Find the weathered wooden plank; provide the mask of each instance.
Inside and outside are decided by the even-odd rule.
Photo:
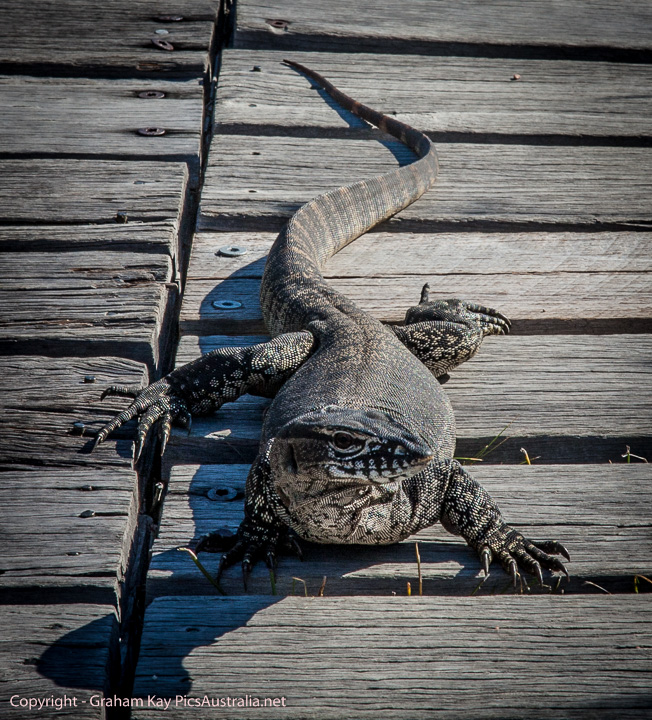
[[[17,160],[5,159],[0,162],[3,181],[0,191],[0,220],[3,224],[34,223],[54,224],[59,223],[114,223],[118,213],[124,213],[130,222],[143,222],[180,219],[185,201],[188,171],[185,163],[171,162],[127,161],[87,159],[29,159]]]
[[[202,89],[196,79],[183,82],[158,82],[114,79],[110,81],[75,79],[45,78],[22,76],[0,76],[0,93],[3,99],[3,112],[0,121],[0,153],[10,155],[96,156],[126,158],[141,157],[148,160],[173,158],[187,162],[198,172],[203,105]],[[158,128],[166,131],[163,136],[148,136],[138,133],[143,128]],[[164,97],[140,97],[146,92],[163,93]]]
[[[649,29],[652,25],[652,15],[648,4],[639,0],[631,0],[616,6],[606,1],[556,2],[548,1],[525,5],[515,0],[489,4],[476,0],[463,0],[452,5],[444,0],[415,0],[398,15],[393,5],[357,1],[354,14],[346,0],[334,0],[317,8],[308,0],[293,0],[290,4],[280,0],[249,0],[238,5],[235,47],[251,49],[269,48],[316,51],[323,50],[362,52],[438,54],[474,54],[506,56],[620,58],[624,55],[613,50],[649,50],[652,44]],[[646,53],[640,53],[640,59],[648,58]]]
[[[146,385],[148,381],[147,368],[142,364],[115,357],[76,358],[70,357],[57,359],[36,356],[9,356],[0,358],[0,394],[3,410],[0,416],[2,435],[0,442],[0,463],[25,465],[94,466],[101,465],[107,473],[111,465],[131,471],[131,442],[123,439],[116,442],[109,440],[92,455],[88,454],[94,433],[124,406],[124,399],[110,397],[101,402],[100,396],[103,389],[113,384]],[[116,438],[131,437],[131,428],[115,433]],[[97,469],[88,472],[96,475]]]
[[[433,718],[433,711],[444,719],[491,718],[624,718],[649,717],[650,697],[649,652],[651,619],[649,602],[644,597],[502,598],[275,598],[270,596],[246,598],[161,598],[148,607],[134,694],[144,698],[153,693],[174,698],[165,717],[186,718],[190,706],[174,702],[175,695],[224,700],[218,715],[227,718],[300,718]],[[227,707],[227,698],[280,698],[275,707]],[[131,711],[136,720],[160,716],[160,710],[143,706]],[[198,706],[191,708],[196,718],[214,718],[215,708]]]
[[[330,259],[323,272],[330,283],[384,322],[401,322],[408,307],[417,303],[422,283],[429,282],[436,296],[470,298],[497,306],[512,319],[514,332],[521,334],[556,332],[642,332],[651,330],[650,309],[652,302],[648,280],[651,234],[634,232],[574,233],[460,233],[416,234],[376,232],[365,235]],[[258,283],[275,233],[204,233],[195,234],[188,274],[188,283],[179,321],[183,332],[197,333],[242,332],[248,329],[257,333],[264,329],[258,298]],[[213,301],[235,299],[243,305],[234,309],[215,308]],[[245,253],[236,257],[224,257],[218,250],[233,245]]]
[[[127,564],[138,518],[137,473],[129,467],[118,468],[103,462],[100,473],[97,468],[38,469],[34,468],[18,468],[0,473],[0,500],[3,510],[2,552],[0,583],[0,595],[4,602],[31,592],[33,601],[38,601],[47,592],[49,602],[64,598],[70,600],[73,590],[78,601],[91,602],[101,600],[108,603],[118,604],[127,569]]]
[[[501,430],[509,440],[486,459],[490,462],[522,462],[520,448],[524,446],[532,457],[539,456],[544,463],[619,462],[627,444],[637,454],[649,457],[652,452],[652,429],[649,422],[650,335],[618,335],[614,336],[543,336],[487,338],[477,356],[454,371],[445,387],[453,405],[457,421],[457,455],[465,457],[474,456]],[[235,403],[225,404],[215,416],[195,419],[190,433],[180,430],[174,432],[164,459],[166,464],[251,461],[257,448],[263,411],[270,401],[245,396]],[[183,337],[176,357],[179,365],[217,347],[244,344],[261,339],[220,337]]]
[[[0,252],[59,252],[82,251],[112,251],[168,255],[175,258],[178,251],[178,236],[175,222],[164,221],[152,223],[67,226],[0,226]]]
[[[545,136],[560,143],[565,138],[631,138],[651,136],[650,97],[640,90],[650,84],[652,70],[646,65],[588,62],[446,57],[432,58],[408,54],[312,53],[292,53],[292,59],[314,68],[354,98],[431,134],[435,140],[469,135],[484,139]],[[281,63],[285,52],[224,50],[217,94],[217,128],[220,133],[255,134],[253,129],[269,133],[282,126],[283,133],[331,135],[365,133],[369,125],[342,110],[323,92],[316,92],[307,79]],[[254,63],[260,70],[252,73]]]
[[[573,559],[568,566],[572,580],[560,584],[565,594],[598,591],[584,583],[588,580],[612,591],[632,592],[635,574],[646,574],[652,567],[649,554],[652,549],[650,497],[651,466],[624,464],[601,466],[476,466],[470,471],[497,501],[507,521],[534,539],[558,539],[566,545]],[[425,594],[469,595],[483,579],[478,560],[462,540],[447,533],[441,526],[432,527],[397,545],[382,547],[305,545],[305,562],[289,557],[281,558],[275,584],[280,595],[303,593],[303,586],[291,578],[301,577],[313,595],[327,576],[327,595],[405,594],[407,581],[418,587],[414,542],[419,541]],[[148,576],[148,596],[211,594],[212,588],[187,555],[175,550],[220,527],[235,532],[242,520],[247,465],[180,465],[173,469]],[[268,569],[263,564],[255,568],[248,586],[252,593],[271,593]],[[479,591],[480,595],[503,591],[510,581],[497,566]],[[228,594],[242,594],[243,588],[238,567],[225,574],[223,585]],[[201,554],[202,563],[214,574],[220,555]]]
[[[650,181],[647,171],[652,149],[632,147],[569,147],[565,146],[459,144],[439,144],[441,171],[433,190],[425,194],[420,200],[383,225],[383,229],[414,231],[438,229],[453,230],[466,222],[476,229],[562,229],[569,225],[594,230],[597,224],[627,229],[627,224],[652,222],[649,206]],[[397,165],[409,163],[415,158],[407,148],[396,141],[380,142],[374,140],[237,136],[217,136],[212,145],[202,199],[201,230],[276,230],[302,204],[322,192],[394,169]]]
[[[66,290],[101,288],[119,289],[158,283],[169,283],[172,279],[172,263],[169,257],[147,253],[125,253],[101,250],[80,252],[8,252],[0,254],[0,276],[3,290],[18,291],[50,290],[65,295]]]
[[[106,605],[67,604],[63,605],[39,605],[1,606],[0,613],[3,629],[0,645],[0,672],[4,678],[1,703],[3,717],[21,719],[35,715],[41,718],[101,719],[105,717],[105,709],[98,704],[109,690],[109,684],[118,667],[118,625],[114,610]],[[28,704],[30,699],[44,702],[41,707]]]
[[[146,363],[154,373],[159,369],[169,340],[167,321],[177,293],[164,285],[150,284],[140,287],[114,289],[102,288],[71,288],[61,293],[56,289],[37,291],[33,290],[1,291],[0,296],[3,317],[0,323],[0,354],[17,354],[38,353],[55,356],[91,356],[111,353]]]
[[[198,76],[206,71],[210,64],[209,52],[214,32],[218,3],[208,0],[185,1],[181,8],[171,8],[149,0],[111,0],[100,6],[90,6],[82,0],[67,0],[53,4],[44,0],[39,0],[31,5],[31,13],[27,15],[20,0],[4,3],[3,26],[0,31],[0,65],[4,72],[35,72],[53,74],[59,73],[109,76],[117,74],[136,75],[150,73],[164,73],[171,76]],[[152,43],[152,39],[171,43],[173,50],[167,50]],[[168,30],[167,34],[159,34],[156,30]]]

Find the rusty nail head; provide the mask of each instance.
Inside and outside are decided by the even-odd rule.
[[[218,249],[217,254],[222,256],[229,257],[237,257],[243,255],[247,252],[246,248],[240,246],[232,245],[228,245],[222,247]]]
[[[236,309],[241,307],[243,304],[237,301],[227,300],[216,300],[212,302],[213,307],[217,309]]]
[[[143,128],[138,129],[138,134],[145,136],[160,136],[165,135],[166,132],[165,129],[156,127],[149,127]]]
[[[511,79],[515,81],[517,81],[521,79],[521,75],[519,74],[514,74]]]
[[[183,16],[177,15],[161,15],[156,18],[159,22],[179,22],[183,20]]]
[[[156,38],[151,38],[151,43],[160,49],[167,51],[174,51],[174,46],[169,41],[161,39],[157,37]]]
[[[285,20],[279,19],[269,19],[265,21],[272,27],[280,29],[287,29],[289,22]]]
[[[138,93],[138,97],[144,99],[161,99],[165,97],[165,93],[158,91],[153,91],[143,91]]]

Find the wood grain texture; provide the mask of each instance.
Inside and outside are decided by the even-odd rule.
[[[518,334],[557,332],[643,332],[652,329],[650,310],[652,303],[649,284],[651,234],[631,232],[578,233],[419,233],[377,232],[364,235],[332,258],[323,271],[331,284],[384,322],[402,322],[406,309],[417,302],[422,284],[429,282],[436,297],[463,297],[499,307],[514,323],[513,331]],[[191,333],[241,332],[246,328],[258,333],[264,329],[258,298],[259,282],[275,233],[225,233],[203,232],[195,235],[188,273],[188,284],[179,320],[183,331]],[[214,300],[235,299],[243,306],[228,311],[213,306]],[[219,254],[219,249],[232,246],[245,250],[242,256],[229,258]]]
[[[38,70],[42,72],[90,75],[164,73],[171,76],[199,76],[209,67],[209,48],[213,35],[218,3],[207,0],[194,0],[175,7],[148,0],[110,0],[101,6],[91,6],[82,0],[67,0],[54,4],[44,0],[39,0],[30,6],[31,12],[26,14],[24,4],[19,0],[4,2],[3,15],[4,21],[0,36],[0,66],[12,71]],[[173,44],[174,51],[161,50],[150,42],[152,38],[163,39]],[[157,20],[161,15],[180,15],[184,20],[177,22]],[[156,34],[157,29],[168,29],[167,35]]]
[[[196,718],[226,717],[274,718],[433,718],[433,708],[439,718],[462,720],[474,718],[578,718],[649,717],[650,697],[649,673],[650,607],[646,598],[586,597],[560,598],[277,598],[268,596],[247,598],[163,598],[148,607],[134,694],[160,693],[215,697],[286,697],[285,708],[192,708]],[[154,709],[137,708],[131,716],[138,720],[159,717]],[[171,718],[187,717],[189,708],[180,706],[165,714]]]
[[[618,462],[628,443],[633,452],[650,458],[652,451],[652,429],[649,422],[650,335],[620,336],[542,336],[487,338],[477,356],[454,371],[445,388],[452,402],[457,421],[457,455],[475,457],[485,444],[509,425],[504,435],[510,438],[495,454],[489,456],[488,462],[522,462],[520,448],[525,447],[532,457],[541,456],[541,463]],[[243,462],[252,460],[257,447],[263,410],[270,402],[249,396],[223,406],[215,416],[195,419],[190,434],[180,429],[174,432],[164,459],[167,466],[178,463]],[[220,337],[183,338],[177,356],[177,365],[187,362],[217,347],[245,344],[254,340]]]
[[[136,162],[102,160],[64,159],[15,160],[5,159],[0,161],[3,182],[0,191],[0,222],[4,224],[29,223],[58,224],[114,223],[117,213],[125,213],[131,222],[145,222],[167,220],[179,221],[185,200],[188,172],[185,163],[140,161]]]
[[[49,225],[25,226],[0,226],[0,252],[51,252],[90,251],[112,251],[166,255],[175,258],[177,254],[178,240],[176,223],[169,221],[151,223],[66,226]]]
[[[172,312],[178,296],[177,286],[173,283],[172,260],[167,256],[151,254],[88,251],[64,253],[54,252],[0,253],[0,276],[2,280],[0,334],[0,352],[18,354],[35,352],[46,355],[90,355],[104,353],[122,355],[147,363],[153,371],[158,369],[168,346]]]
[[[183,82],[114,79],[109,82],[105,80],[45,78],[22,76],[0,76],[0,93],[3,98],[3,111],[0,121],[0,153],[8,155],[37,156],[111,156],[119,158],[140,157],[148,160],[174,158],[191,163],[196,173],[199,159],[203,104],[202,89],[196,79]],[[165,130],[165,136],[145,136],[138,133],[140,128],[160,128]],[[140,92],[162,91],[166,97],[151,99],[138,97]]]
[[[586,229],[607,225],[645,224],[652,221],[649,205],[650,182],[647,170],[652,153],[649,148],[571,147],[520,145],[459,144],[439,144],[440,173],[433,189],[381,227],[388,230],[419,231],[442,228],[451,231],[462,223],[473,223],[473,229],[537,229],[562,230],[566,224]],[[334,188],[385,172],[415,159],[409,150],[396,141],[379,142],[374,140],[237,136],[217,136],[212,144],[203,195],[200,228],[206,230],[277,230],[306,200]]]
[[[559,585],[565,594],[600,591],[584,583],[589,580],[611,591],[633,592],[633,575],[651,570],[650,554],[652,547],[650,497],[651,466],[625,464],[606,466],[475,466],[469,470],[496,500],[507,521],[535,540],[553,538],[565,543],[573,560],[568,566],[572,579]],[[303,594],[303,585],[291,579],[295,576],[305,580],[310,594],[316,594],[324,576],[328,577],[326,595],[376,595],[405,594],[408,580],[418,589],[414,542],[419,542],[425,595],[469,595],[483,579],[475,553],[459,538],[452,536],[438,524],[399,544],[382,547],[346,546],[323,546],[302,542],[305,559],[303,563],[292,557],[281,557],[276,582],[279,595]],[[148,578],[148,597],[167,595],[205,595],[215,591],[186,554],[176,550],[207,533],[223,528],[235,532],[242,521],[247,465],[179,465],[172,470],[159,535],[155,543]],[[250,576],[249,591],[258,594],[271,593],[268,569],[261,563]],[[484,595],[504,591],[510,580],[497,565],[478,593]],[[238,565],[226,573],[222,586],[229,595],[244,592]],[[203,553],[199,558],[210,572],[215,573],[220,555]],[[534,592],[541,592],[534,580],[527,576]],[[549,576],[547,581],[555,588],[558,578]]]
[[[443,54],[464,50],[480,54],[478,46],[485,52],[493,48],[495,54],[540,54],[561,56],[573,49],[649,49],[652,43],[649,30],[652,19],[649,5],[641,0],[631,0],[615,6],[607,1],[555,2],[548,0],[525,6],[516,0],[488,4],[477,0],[466,0],[452,4],[442,0],[415,0],[398,15],[393,5],[365,0],[356,3],[354,12],[347,0],[334,0],[317,8],[308,0],[294,0],[289,4],[280,0],[249,0],[238,5],[235,47],[249,49],[272,48],[279,49],[368,51],[400,54],[408,52]],[[282,18],[288,25],[276,29],[268,21]]]
[[[345,92],[358,100],[432,135],[436,140],[460,134],[515,142],[513,138],[546,136],[548,140],[560,142],[565,138],[623,138],[650,137],[652,130],[650,119],[651,98],[640,90],[652,81],[652,70],[646,65],[588,62],[446,57],[433,58],[409,54],[315,53],[292,53],[292,59],[317,70]],[[217,96],[217,132],[256,134],[247,128],[258,128],[262,132],[319,134],[364,133],[369,126],[337,106],[324,92],[317,92],[305,77],[281,63],[287,52],[224,50]],[[261,70],[252,72],[254,64]]]
[[[3,629],[0,645],[0,671],[3,677],[3,692],[0,704],[3,718],[21,720],[35,714],[40,718],[71,718],[83,720],[105,718],[105,709],[91,704],[91,697],[102,698],[109,688],[109,680],[113,672],[118,642],[116,613],[107,605],[77,604],[4,606],[0,608],[0,619]],[[39,708],[13,707],[9,700],[13,694],[20,695],[13,702],[18,703],[21,698],[50,699],[77,698],[76,707],[67,704],[59,709],[52,705]]]
[[[0,440],[0,462],[3,466],[12,465],[89,466],[87,482],[93,484],[97,478],[97,465],[101,466],[104,472],[110,472],[112,466],[131,472],[131,442],[124,439],[130,438],[133,431],[131,427],[118,431],[92,454],[88,454],[95,432],[124,406],[124,400],[119,398],[100,400],[101,390],[113,384],[146,386],[149,376],[145,365],[116,357],[68,358],[52,358],[26,355],[0,357],[0,393],[3,409],[0,418],[2,433]],[[75,428],[73,423],[83,423],[83,428]],[[86,377],[94,378],[94,382],[85,382]]]
[[[127,569],[127,562],[136,526],[138,512],[136,472],[128,467],[118,468],[104,462],[100,473],[97,468],[35,469],[22,467],[0,473],[0,500],[3,517],[0,598],[31,589],[36,599],[46,593],[51,601],[61,593],[68,595],[74,590],[79,601],[90,602],[101,596],[107,602],[118,604]]]

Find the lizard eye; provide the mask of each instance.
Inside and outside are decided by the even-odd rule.
[[[357,440],[351,434],[341,431],[334,434],[332,440],[333,445],[338,449],[343,450],[349,449],[353,446],[359,444]]]

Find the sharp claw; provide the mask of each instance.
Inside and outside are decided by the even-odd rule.
[[[100,431],[96,437],[90,451],[92,453],[104,440],[105,439],[102,433]]]
[[[535,573],[541,587],[545,586],[544,585],[544,581],[543,576],[542,569],[538,561],[535,565]]]
[[[518,579],[519,575],[516,561],[512,560],[509,564],[510,572],[512,579],[513,587],[516,588],[518,583]]]
[[[301,562],[303,562],[304,558],[302,549],[295,537],[290,537],[290,543],[292,548]]]
[[[134,449],[134,456],[133,461],[135,465],[140,458],[143,448],[144,444],[143,439],[139,437],[135,444]]]
[[[485,575],[485,577],[489,577],[490,571],[490,566],[492,558],[492,554],[490,549],[485,545],[481,550],[480,557],[482,565]]]
[[[562,555],[566,560],[571,561],[570,555],[568,551],[565,547],[565,546],[560,543],[557,543],[558,553]],[[565,568],[564,571],[565,573]]]
[[[246,593],[248,590],[248,580],[250,576],[252,567],[249,559],[242,560],[242,575],[244,590]]]
[[[226,567],[227,559],[227,553],[224,553],[221,557],[218,566],[215,579],[219,583],[222,575]]]
[[[424,304],[428,302],[429,298],[429,293],[430,287],[429,283],[425,283],[421,291],[420,304]]]

